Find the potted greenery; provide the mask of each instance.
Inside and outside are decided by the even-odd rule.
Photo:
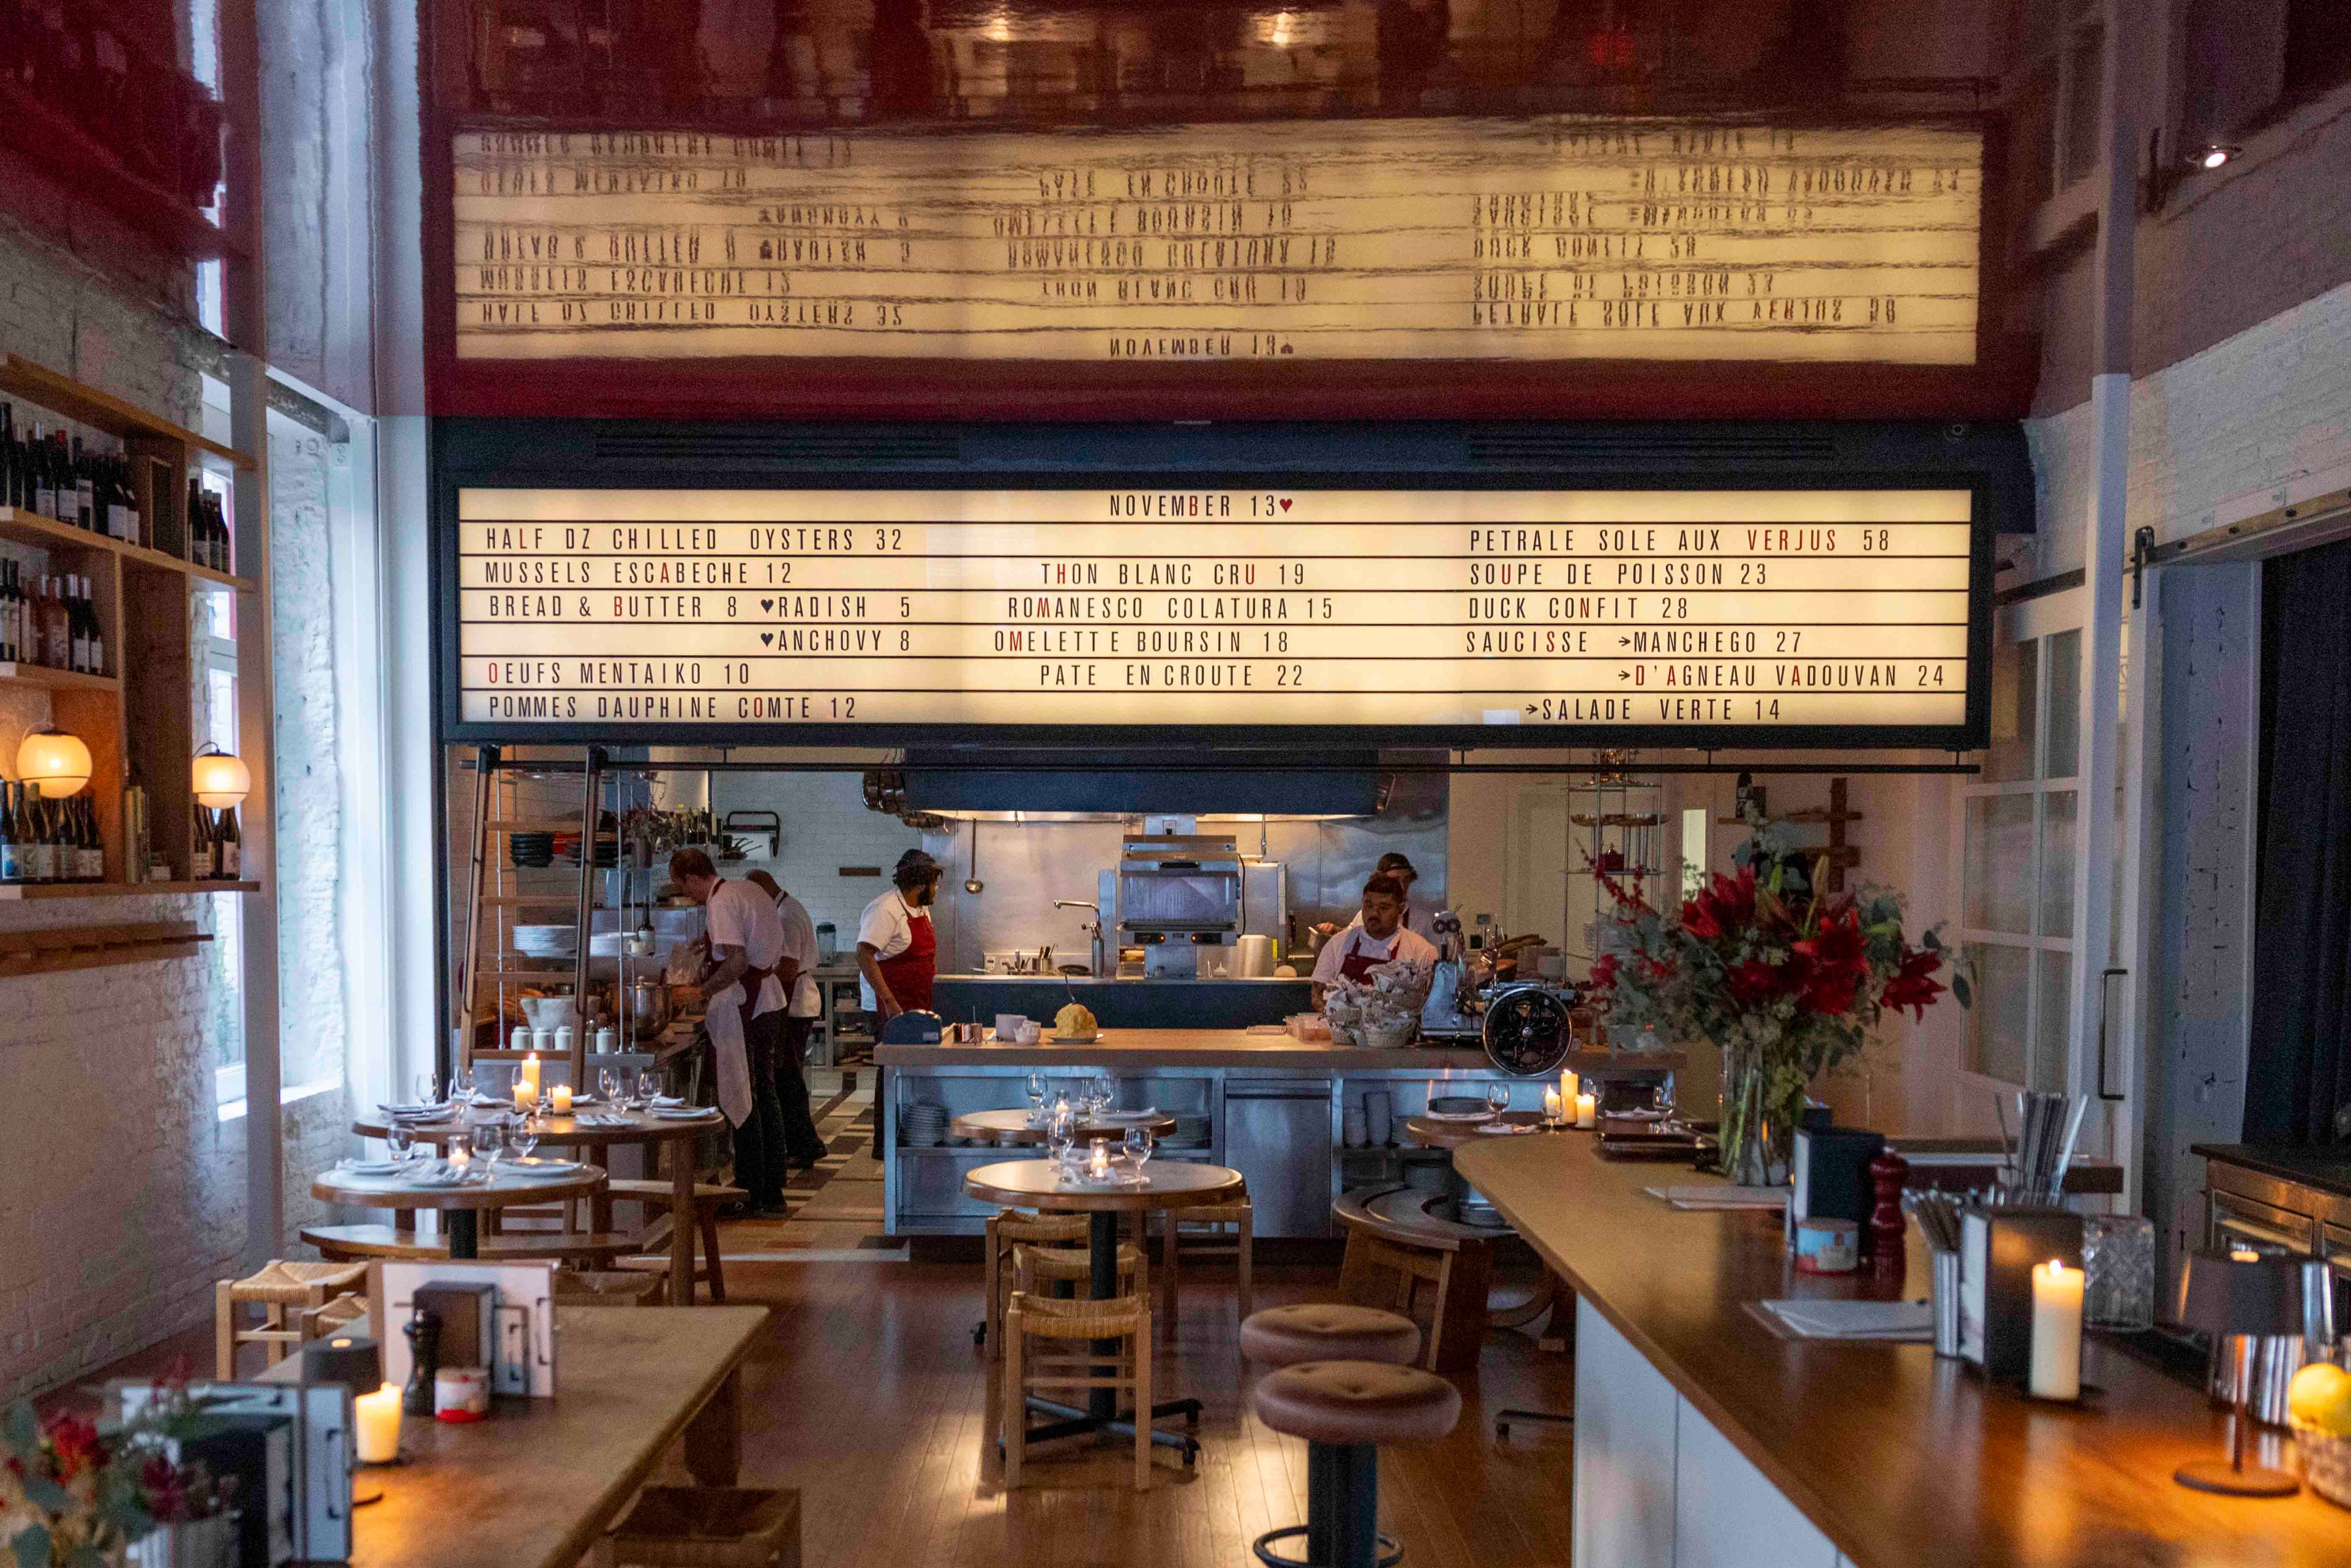
[[[29,1402],[18,1400],[0,1421],[0,1441],[7,1456],[0,1465],[0,1539],[16,1568],[225,1568],[236,1559],[236,1520],[229,1506],[232,1481],[212,1478],[201,1463],[178,1459],[175,1440],[194,1435],[204,1420],[203,1402],[188,1396],[183,1376],[171,1393],[133,1421],[109,1427],[68,1411],[40,1420]]]

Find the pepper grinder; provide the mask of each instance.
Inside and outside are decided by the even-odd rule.
[[[1866,1228],[1874,1267],[1876,1271],[1899,1274],[1904,1267],[1906,1218],[1900,1203],[1907,1175],[1907,1161],[1888,1149],[1878,1154],[1869,1165],[1876,1201]]]
[[[411,1376],[402,1391],[402,1406],[403,1415],[434,1416],[441,1323],[436,1314],[419,1309],[402,1329],[411,1347],[412,1362]]]

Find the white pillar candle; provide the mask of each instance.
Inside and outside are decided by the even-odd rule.
[[[1562,1070],[1560,1075],[1560,1087],[1558,1092],[1562,1104],[1573,1106],[1581,1092],[1578,1074],[1572,1071]]]
[[[572,1092],[570,1085],[565,1082],[559,1082],[553,1086],[551,1092],[554,1114],[569,1115],[572,1110]]]
[[[1575,1099],[1576,1116],[1575,1124],[1580,1129],[1594,1129],[1596,1125],[1596,1096],[1591,1092],[1580,1092]]]
[[[1110,1172],[1108,1146],[1106,1143],[1097,1141],[1092,1144],[1090,1160],[1090,1174],[1095,1180],[1106,1179]]]
[[[401,1424],[401,1390],[388,1381],[375,1393],[356,1396],[354,1402],[356,1430],[355,1451],[358,1461],[364,1464],[390,1463],[397,1458]]]
[[[1563,1103],[1561,1092],[1558,1089],[1546,1087],[1544,1093],[1544,1111],[1546,1121],[1556,1124],[1562,1118]]]
[[[535,1108],[537,1097],[535,1086],[518,1074],[513,1082],[513,1099],[517,1110],[526,1112]]]
[[[527,1057],[522,1066],[521,1078],[528,1082],[531,1097],[535,1100],[538,1094],[541,1080],[541,1069],[538,1056],[534,1052]]]
[[[2053,1260],[2032,1268],[2032,1320],[2028,1391],[2036,1397],[2071,1401],[2079,1397],[2085,1272]]]

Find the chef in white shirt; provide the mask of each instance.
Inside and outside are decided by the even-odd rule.
[[[772,898],[782,925],[784,939],[776,974],[787,995],[786,1016],[776,1057],[775,1087],[781,1109],[789,1165],[811,1170],[828,1151],[812,1118],[806,1071],[806,1045],[820,1009],[820,993],[812,973],[820,958],[812,918],[803,904],[779,886],[766,870],[753,870],[744,879]]]
[[[1422,967],[1434,966],[1439,954],[1434,945],[1403,925],[1405,904],[1405,885],[1392,874],[1378,872],[1364,884],[1359,922],[1324,944],[1312,974],[1311,1004],[1318,1009],[1323,1005],[1325,988],[1339,977],[1361,981],[1378,965],[1399,959]]]
[[[783,1115],[775,1089],[775,1058],[788,999],[777,974],[785,942],[781,923],[770,896],[747,883],[722,880],[705,852],[691,848],[675,851],[669,862],[670,879],[705,909],[708,958],[700,981],[708,1004],[705,1022],[714,1052],[718,1103],[735,1129],[735,1175],[754,1210],[781,1215],[786,1166]]]
[[[1411,891],[1417,879],[1417,872],[1408,857],[1399,852],[1390,852],[1382,855],[1375,865],[1375,874],[1384,873],[1395,876],[1405,891],[1406,906],[1402,925],[1434,946],[1437,942],[1433,922],[1437,910],[1411,898]],[[1327,936],[1335,935],[1340,928],[1331,922],[1317,927]],[[1351,923],[1351,926],[1361,926],[1363,919],[1360,910]]]

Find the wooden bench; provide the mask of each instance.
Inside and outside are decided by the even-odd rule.
[[[303,1227],[298,1238],[329,1260],[344,1261],[376,1259],[413,1260],[447,1259],[446,1237],[378,1224]],[[478,1259],[483,1261],[581,1260],[601,1263],[642,1249],[642,1239],[612,1233],[510,1232],[479,1238]]]
[[[1423,1367],[1439,1373],[1466,1371],[1477,1365],[1488,1323],[1488,1291],[1492,1273],[1492,1239],[1484,1233],[1426,1212],[1442,1196],[1398,1187],[1358,1190],[1343,1195],[1332,1210],[1347,1235],[1339,1288],[1342,1300],[1356,1304],[1394,1310],[1424,1327]],[[1432,1286],[1426,1308],[1421,1307],[1422,1284]]]

